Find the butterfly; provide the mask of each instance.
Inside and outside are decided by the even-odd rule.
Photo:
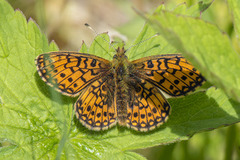
[[[150,56],[135,60],[129,61],[125,54],[126,50],[120,46],[113,57],[112,61],[93,55],[89,54],[74,52],[67,52],[61,51],[42,54],[35,59],[38,73],[44,82],[63,94],[69,96],[79,96],[74,105],[77,119],[88,129],[97,131],[106,130],[117,124],[121,126],[126,126],[137,131],[146,132],[154,129],[167,121],[170,113],[170,106],[162,92],[175,97],[185,95],[189,92],[194,91],[196,87],[201,86],[205,80],[198,70],[180,54],[171,54]]]

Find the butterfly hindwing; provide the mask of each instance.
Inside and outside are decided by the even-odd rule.
[[[148,131],[153,129],[164,123],[168,118],[168,117],[170,110],[170,106],[167,101],[156,86],[153,85],[149,82],[145,80],[141,79],[138,83],[131,85],[133,86],[132,91],[130,95],[131,96],[131,100],[128,106],[127,107],[127,111],[128,115],[127,124],[128,127],[138,131]]]
[[[87,54],[80,53],[74,52],[52,52],[50,53],[42,54],[37,57],[35,61],[36,63],[38,72],[41,78],[49,85],[53,87],[58,91],[66,95],[71,96],[75,96],[79,95],[80,91],[97,79],[102,76],[105,72],[109,70],[109,66],[110,62],[109,61],[99,57]]]
[[[186,95],[188,92],[193,91],[197,87],[202,85],[202,84],[205,80],[198,70],[197,70],[182,56],[178,54],[169,54],[171,55],[166,55],[152,56],[136,60],[132,62],[140,74],[144,79],[146,79],[158,87],[163,91],[169,95],[172,96],[179,96]]]
[[[116,124],[116,109],[113,102],[114,84],[114,82],[111,76],[104,76],[104,77],[97,80],[90,85],[84,90],[83,91],[77,101],[74,105],[75,112],[77,117],[83,125],[92,130],[105,130]]]

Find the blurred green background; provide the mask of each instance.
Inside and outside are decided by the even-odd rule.
[[[178,5],[185,3],[189,7],[199,1],[195,0],[114,0],[7,0],[15,9],[20,9],[28,20],[30,18],[34,19],[41,29],[48,37],[49,41],[54,40],[61,50],[66,50],[77,51],[80,49],[83,39],[87,45],[90,45],[96,35],[96,34],[83,24],[87,23],[91,25],[97,33],[108,32],[113,40],[116,36],[122,40],[132,42],[141,30],[144,24],[144,20],[132,9],[134,8],[143,13],[151,13],[159,5],[164,3],[167,9],[172,10]],[[145,149],[137,150],[135,151],[150,160],[161,159],[169,159],[184,160],[189,159],[200,160],[204,159],[209,160],[223,160],[240,159],[240,139],[239,137],[240,125],[236,124],[230,126],[196,134],[187,141],[178,142],[171,144],[164,145]],[[201,18],[215,24],[224,32],[228,34],[230,38],[234,43],[237,50],[240,51],[239,47],[237,46],[236,37],[234,34],[232,19],[227,4],[224,0],[215,0],[212,4],[206,11],[202,13]]]

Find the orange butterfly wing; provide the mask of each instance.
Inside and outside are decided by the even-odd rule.
[[[133,87],[131,91],[130,97],[131,101],[127,107],[128,118],[127,119],[127,125],[128,127],[138,131],[148,131],[154,129],[165,122],[168,118],[168,117],[170,110],[170,106],[167,101],[159,90],[153,85],[149,82],[142,79],[139,79],[137,83],[132,84]],[[134,78],[138,79],[137,77]]]
[[[109,74],[99,79],[94,82],[81,93],[80,96],[74,106],[75,111],[77,117],[83,125],[92,130],[105,130],[111,127],[116,124],[116,119],[117,115],[116,108],[114,105],[113,101],[114,97],[114,85],[113,76],[110,75],[112,74]]]
[[[99,57],[87,54],[74,52],[64,52],[58,51],[60,52],[53,52],[39,55],[34,62],[36,63],[38,72],[43,81],[44,81],[49,85],[53,87],[58,91],[66,95],[71,96],[75,96],[79,95],[80,91],[86,87],[91,83],[100,78],[106,72],[110,69],[110,63],[109,61]]]
[[[202,84],[205,80],[198,70],[197,70],[182,56],[178,54],[171,54],[169,55],[164,55],[152,56],[143,58],[133,61],[132,61],[137,71],[136,75],[137,74],[141,77],[145,79],[159,88],[166,93],[171,96],[177,96],[186,95],[188,92],[193,91],[197,87],[202,85]]]

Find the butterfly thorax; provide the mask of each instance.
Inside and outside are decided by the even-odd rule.
[[[114,96],[115,104],[117,111],[117,116],[119,125],[124,126],[126,125],[127,113],[127,106],[130,99],[129,96],[129,87],[128,83],[129,79],[129,69],[130,63],[126,55],[125,54],[126,50],[125,52],[124,48],[118,48],[116,53],[113,58],[112,65],[113,70],[114,74],[115,88],[115,92]]]

